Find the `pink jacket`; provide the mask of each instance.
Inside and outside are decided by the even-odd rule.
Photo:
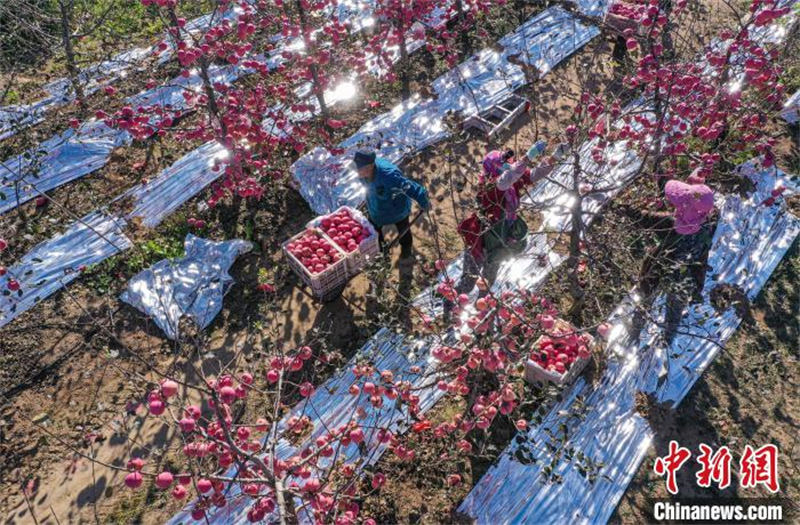
[[[520,205],[520,200],[516,189],[514,186],[517,181],[524,176],[528,169],[524,162],[519,161],[510,166],[505,166],[502,152],[495,150],[487,154],[483,161],[483,166],[484,170],[479,181],[483,184],[489,182],[494,183],[499,190],[503,192],[504,196],[504,200],[505,218],[510,221],[516,220],[517,215],[517,211]]]

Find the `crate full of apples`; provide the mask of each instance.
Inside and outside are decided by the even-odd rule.
[[[338,294],[342,286],[347,282],[348,276],[346,268],[346,254],[327,237],[321,230],[314,228],[308,228],[284,242],[283,249],[290,266],[306,285],[310,287],[314,296],[321,299],[326,300]]]
[[[342,206],[331,214],[318,217],[311,221],[308,226],[322,230],[331,241],[345,253],[348,276],[352,277],[360,272],[366,264],[368,259],[379,252],[378,234],[375,229],[365,216],[359,210],[346,206]]]
[[[571,384],[588,364],[591,359],[594,338],[588,334],[579,334],[572,325],[562,319],[557,319],[546,335],[541,336],[535,341],[525,365],[525,378],[529,383],[540,382],[549,382],[559,385]]]

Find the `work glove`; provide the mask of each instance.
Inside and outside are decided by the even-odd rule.
[[[560,161],[565,158],[569,151],[569,145],[566,143],[560,143],[556,148],[552,155],[552,156],[556,161]]]

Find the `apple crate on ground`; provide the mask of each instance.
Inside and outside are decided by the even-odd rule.
[[[308,228],[291,238],[283,244],[283,249],[290,266],[305,284],[311,288],[312,295],[324,301],[334,298],[340,294],[342,289],[348,280],[346,261],[347,254],[342,250],[320,230],[315,228]]]
[[[533,345],[525,367],[525,378],[529,383],[540,382],[549,382],[559,385],[571,384],[587,365],[591,358],[591,354],[595,344],[594,338],[588,334],[578,334],[574,326],[562,319],[556,319],[548,334],[538,338]]]
[[[348,278],[355,276],[363,269],[369,258],[379,253],[379,244],[377,232],[367,218],[358,210],[348,206],[342,206],[332,213],[327,215],[317,217],[308,223],[308,228],[317,228],[323,231],[330,240],[345,253]]]

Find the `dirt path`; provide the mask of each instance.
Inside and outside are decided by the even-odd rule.
[[[286,273],[277,245],[313,216],[297,195],[291,195],[287,207],[292,213],[275,233],[257,240],[266,249],[241,257],[230,271],[237,283],[226,298],[222,313],[208,330],[208,348],[203,356],[176,356],[173,347],[150,321],[116,299],[124,282],[111,283],[107,292],[99,295],[93,283],[82,282],[47,300],[3,330],[0,376],[6,385],[20,385],[7,396],[0,413],[0,509],[7,523],[32,523],[31,506],[39,523],[68,523],[88,521],[161,523],[179,507],[163,494],[144,490],[133,493],[122,489],[122,472],[96,464],[71,452],[76,449],[115,466],[140,450],[149,452],[149,463],[167,465],[173,458],[165,451],[177,443],[166,427],[135,406],[145,395],[135,374],[146,370],[134,356],[168,367],[210,366],[239,353],[243,363],[257,363],[265,357],[271,344],[297,345],[324,338],[329,349],[339,351],[342,358],[319,371],[314,383],[319,384],[374,332],[379,307],[368,300],[369,284],[365,277],[354,278],[341,299],[324,305],[314,301],[293,286],[294,279]],[[454,230],[466,209],[472,208],[480,158],[491,148],[524,150],[538,138],[553,141],[563,127],[581,90],[607,89],[611,82],[608,43],[595,40],[526,93],[534,102],[534,113],[523,118],[495,145],[476,137],[458,138],[425,151],[403,166],[407,174],[426,184],[433,196],[435,225],[424,221],[415,232],[420,260],[404,293],[410,295],[430,281],[422,267],[439,257],[452,258],[462,249]],[[697,402],[712,421],[720,435],[737,430],[771,438],[771,428],[781,440],[796,430],[797,406],[787,401],[749,427],[743,416],[752,418],[756,408],[750,400],[756,394],[762,359],[748,358],[752,346],[761,347],[775,339],[790,357],[779,366],[793,370],[781,384],[783,400],[798,399],[786,389],[797,388],[796,349],[789,353],[789,342],[798,332],[781,326],[781,320],[792,311],[785,306],[771,311],[766,308],[753,329],[731,344],[731,364],[721,360],[724,374],[715,367],[711,378],[701,381],[679,411],[679,418],[695,417],[701,410],[682,413]],[[429,520],[445,516],[466,492],[431,493],[432,485],[411,480],[395,494],[409,504],[393,516],[404,521],[416,521],[424,504]],[[641,487],[652,487],[646,463],[620,506],[619,515],[624,523],[641,520],[641,500],[651,493]],[[775,286],[785,287],[770,293],[782,301],[797,299],[797,288],[784,273]],[[276,296],[266,299],[255,288],[262,269],[275,278]],[[728,412],[737,412],[739,419],[713,416],[718,394],[727,396]],[[181,214],[158,231],[158,237],[181,238],[174,226],[186,217]],[[277,220],[270,210],[256,209],[253,222]],[[401,284],[393,266],[387,304]],[[742,379],[736,386],[726,385],[731,376]],[[243,234],[238,224],[228,237]],[[735,366],[741,358],[748,361],[746,367]],[[796,249],[791,264],[797,273]],[[662,428],[673,429],[680,418]],[[740,384],[753,384],[737,393]],[[184,208],[194,209],[194,200]]]

